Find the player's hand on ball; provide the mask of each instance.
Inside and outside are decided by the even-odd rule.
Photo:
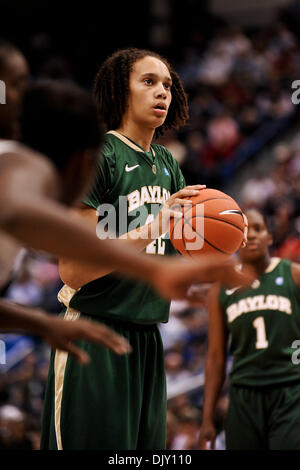
[[[50,345],[54,349],[62,350],[72,355],[80,364],[87,364],[89,361],[89,357],[87,353],[74,344],[73,341],[83,339],[102,345],[116,353],[121,355],[131,352],[131,348],[126,339],[115,332],[111,329],[104,325],[87,320],[81,319],[74,321],[68,321],[59,317],[57,318],[51,318],[47,334],[45,335],[45,339]]]
[[[199,193],[199,191],[206,188],[206,185],[191,185],[185,187],[177,192],[171,195],[169,199],[165,202],[169,207],[184,206],[185,204],[192,203],[192,201],[187,199],[190,196],[197,196]]]
[[[169,232],[170,226],[170,218],[182,218],[182,214],[181,207],[192,202],[187,199],[187,197],[192,196],[198,195],[199,191],[207,187],[204,185],[193,185],[191,186],[187,186],[179,191],[170,196],[170,197],[163,205],[160,211],[152,223],[151,233],[156,235],[157,237],[165,233]]]
[[[216,433],[216,429],[213,423],[208,422],[208,423],[203,422],[203,423],[200,429],[199,442],[199,449],[202,450],[213,450],[215,447]]]

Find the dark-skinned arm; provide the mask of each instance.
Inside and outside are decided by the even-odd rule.
[[[0,299],[0,330],[17,331],[40,336],[44,338],[52,348],[62,350],[67,352],[76,358],[79,362],[84,364],[88,362],[89,356],[81,349],[73,343],[74,340],[81,339],[85,339],[97,343],[106,347],[118,354],[124,354],[130,352],[131,349],[126,339],[104,325],[84,319],[80,319],[75,321],[65,321],[63,318],[47,314],[43,311],[39,309],[34,309],[15,304],[6,300]]]
[[[226,334],[224,314],[221,309],[219,302],[220,284],[215,284],[210,288],[208,300],[209,317],[208,336],[208,349],[206,358],[205,371],[204,406],[202,424],[199,439],[199,449],[203,450],[207,449],[208,441],[210,444],[210,449],[214,449],[216,435],[216,431],[214,421],[216,405],[220,394],[225,377],[226,365]]]

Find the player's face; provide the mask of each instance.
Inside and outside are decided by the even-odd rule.
[[[163,124],[166,118],[169,107],[172,100],[171,91],[172,80],[167,66],[160,60],[151,56],[146,56],[145,58],[137,60],[134,64],[129,79],[129,89],[128,106],[125,118],[130,120],[138,126],[144,126],[155,129]]]
[[[1,74],[0,78],[4,81],[6,89],[6,104],[0,107],[0,136],[2,127],[11,129],[13,133],[16,129],[21,110],[21,105],[25,89],[28,81],[29,69],[25,58],[19,53],[15,52],[6,58],[4,68]]]
[[[248,262],[252,262],[268,255],[268,250],[270,245],[272,245],[272,237],[270,233],[269,233],[262,216],[259,212],[255,210],[251,210],[246,213],[248,220],[248,241],[246,247],[240,249],[239,252],[240,260]]]

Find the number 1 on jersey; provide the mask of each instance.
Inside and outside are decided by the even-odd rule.
[[[256,330],[256,349],[263,349],[267,348],[269,343],[268,342],[266,338],[266,334],[265,323],[264,319],[262,316],[257,318],[253,321],[253,325]]]

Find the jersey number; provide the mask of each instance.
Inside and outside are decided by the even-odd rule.
[[[164,255],[165,253],[165,241],[161,240],[164,235],[161,235],[161,236],[146,246],[146,253],[149,254],[153,254]],[[145,224],[151,223],[154,218],[154,215],[150,213],[146,220]]]
[[[263,317],[258,317],[253,321],[253,325],[256,330],[256,349],[263,349],[267,348],[269,343],[268,342],[266,338],[266,335],[265,322]]]

